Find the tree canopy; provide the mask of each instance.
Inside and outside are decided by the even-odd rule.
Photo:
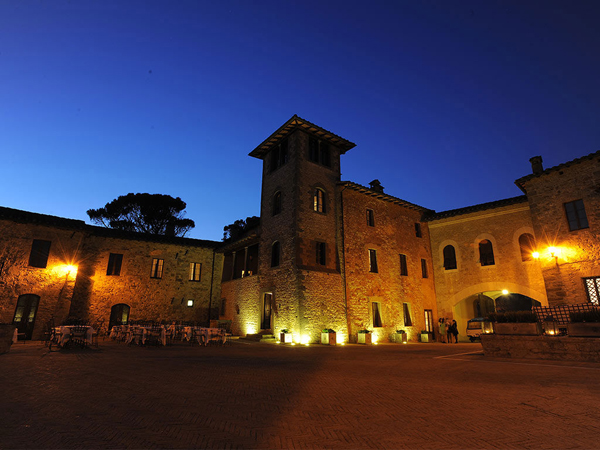
[[[260,218],[256,216],[252,216],[245,219],[236,220],[233,224],[230,224],[224,227],[223,241],[235,240],[240,237],[246,232],[260,225]]]
[[[178,197],[174,198],[168,195],[141,193],[130,193],[124,196],[120,196],[103,207],[96,209],[89,209],[87,213],[92,222],[106,227],[120,230],[140,232],[152,234],[183,237],[190,229],[195,227],[194,221],[184,217],[185,213],[186,203]]]

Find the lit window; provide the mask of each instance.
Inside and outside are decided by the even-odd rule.
[[[280,213],[281,211],[282,204],[281,203],[281,191],[280,193],[279,191],[274,194],[273,198],[273,202],[272,215],[274,216]]]
[[[570,231],[574,231],[580,229],[588,228],[589,226],[583,200],[578,200],[570,202],[564,204],[565,209]]]
[[[109,258],[107,270],[107,276],[119,276],[122,264],[123,254],[116,254],[110,253]]]
[[[372,249],[369,249],[369,272],[374,273],[378,273],[377,254],[376,250]]]
[[[189,307],[193,307],[194,305],[194,301],[193,299],[189,299],[188,301],[187,299],[187,306]]]
[[[326,244],[322,242],[317,242],[316,245],[316,264],[321,265],[325,266],[326,264]]]
[[[201,281],[201,272],[202,264],[200,263],[190,263],[189,270],[189,281]]]
[[[454,246],[450,245],[446,245],[443,250],[443,257],[444,261],[443,264],[445,270],[452,270],[457,268],[456,255]]]
[[[154,258],[152,262],[151,277],[152,278],[162,278],[164,261],[163,259],[158,259]]]
[[[402,254],[400,254],[400,275],[402,276],[406,276],[408,275],[407,264],[407,259],[406,255]]]
[[[381,306],[382,305],[378,302],[372,302],[372,309],[373,327],[382,327]]]
[[[272,244],[272,247],[271,267],[275,267],[279,266],[280,262],[280,243],[277,241]]]
[[[422,278],[428,278],[428,274],[427,263],[425,259],[421,259],[422,274]]]
[[[323,190],[318,188],[317,188],[314,193],[313,198],[313,210],[317,212],[324,213],[326,212],[325,207],[325,194]]]
[[[519,238],[519,244],[522,261],[530,261],[534,259],[533,254],[535,250],[535,241],[534,236],[528,233],[523,233]]]
[[[600,305],[600,277],[593,277],[589,278],[583,278],[585,285],[586,291],[590,302],[596,305]]]
[[[495,265],[495,263],[492,243],[488,240],[483,240],[479,243],[480,263],[483,266]]]
[[[374,227],[374,211],[371,209],[367,209],[366,212],[366,217],[367,225],[371,227]]]
[[[46,268],[49,255],[50,245],[51,247],[51,241],[41,240],[34,239],[33,241],[29,259],[29,266],[40,268]]]
[[[425,309],[424,312],[425,326],[425,330],[428,332],[432,333],[434,332],[433,323],[433,311],[430,309]]]
[[[412,321],[410,309],[410,304],[408,303],[403,303],[404,327],[405,326],[412,326]]]

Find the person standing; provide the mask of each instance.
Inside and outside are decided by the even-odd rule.
[[[453,335],[454,339],[454,343],[458,343],[458,334],[459,334],[456,321],[452,319],[452,323],[450,327],[452,335]]]
[[[441,343],[445,343],[446,341],[447,327],[444,318],[440,318],[439,321],[439,338]]]
[[[452,324],[450,319],[448,317],[446,320],[445,318],[446,332],[446,343],[452,343],[453,334],[452,333],[452,327],[451,329]]]

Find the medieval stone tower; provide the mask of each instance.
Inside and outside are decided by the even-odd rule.
[[[333,328],[341,334],[347,334],[345,295],[340,270],[340,211],[336,193],[337,185],[340,180],[340,156],[356,145],[297,116],[293,117],[249,154],[263,160],[261,207],[261,229],[259,245],[259,287],[261,307],[260,329],[276,332],[286,328],[303,340],[315,340],[322,328]]]

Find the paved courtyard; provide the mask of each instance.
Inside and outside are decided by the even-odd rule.
[[[425,344],[328,347],[315,345],[310,347],[237,342],[225,347],[189,347],[143,348],[104,341],[99,349],[50,352],[38,343],[14,344],[9,353],[0,356],[0,383],[1,395],[0,448],[343,448],[430,448],[435,450],[474,448],[600,448],[600,364],[490,359],[482,356],[480,344]]]

